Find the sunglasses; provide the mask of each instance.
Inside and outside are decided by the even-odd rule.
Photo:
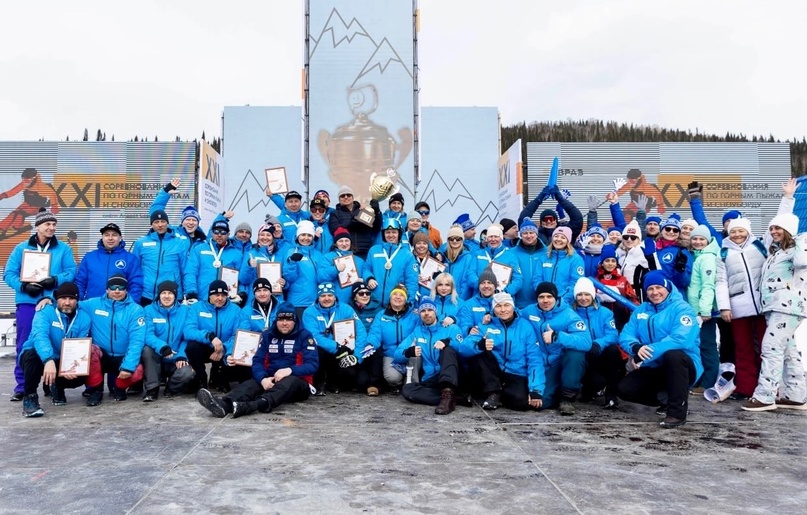
[[[449,236],[448,241],[453,242],[463,241],[461,240],[464,238],[458,237],[450,237]]]
[[[556,221],[557,220],[553,217],[546,217],[541,220],[541,221],[545,223],[551,223]]]
[[[107,288],[112,291],[125,291],[127,287],[118,285],[111,285],[113,286],[108,286]]]
[[[622,237],[623,240],[637,240],[639,239],[638,236],[635,236],[627,235]]]
[[[338,197],[340,198],[353,197],[353,195],[351,194],[343,194]]]
[[[664,230],[668,232],[677,233],[681,232],[680,231],[679,229],[672,227],[665,227]]]
[[[311,212],[316,213],[324,213],[325,211],[325,209],[323,208],[315,208],[311,210]]]
[[[420,210],[416,212],[422,216],[428,215],[430,214],[430,210]]]
[[[362,297],[366,296],[370,296],[372,294],[368,291],[360,291],[355,294],[358,296],[362,296]]]
[[[228,231],[224,230],[216,229],[218,230],[213,230],[212,233],[216,235],[224,235],[228,234]]]

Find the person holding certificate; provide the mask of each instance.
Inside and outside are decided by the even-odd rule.
[[[39,405],[37,391],[39,380],[44,377],[44,386],[50,388],[52,404],[58,406],[66,404],[64,388],[73,388],[83,385],[90,387],[100,386],[103,380],[100,368],[100,353],[96,346],[90,353],[89,375],[59,374],[61,359],[62,344],[65,339],[87,338],[90,330],[90,320],[88,314],[77,309],[79,292],[75,284],[71,282],[66,282],[58,286],[54,294],[57,303],[45,305],[34,317],[31,335],[24,343],[19,359],[25,378],[23,408],[23,415],[27,417],[42,416],[44,412]]]
[[[179,284],[179,296],[183,295],[182,280],[182,274],[187,264],[188,245],[186,240],[182,239],[174,230],[170,228],[167,214],[162,210],[156,210],[150,213],[151,228],[147,234],[136,240],[131,252],[139,259],[143,273],[143,291],[140,302],[143,307],[150,305],[157,296],[157,285],[164,281],[169,280]]]
[[[500,224],[491,224],[487,230],[487,245],[479,250],[476,254],[476,264],[475,271],[478,277],[479,274],[493,263],[501,265],[503,270],[508,270],[506,277],[502,277],[497,280],[497,290],[506,292],[512,295],[516,295],[521,288],[524,280],[518,260],[511,248],[503,244],[503,230]]]
[[[310,213],[302,209],[302,195],[298,192],[293,190],[288,192],[285,197],[278,193],[272,193],[267,189],[267,194],[280,211],[277,217],[282,227],[283,233],[283,239],[289,242],[294,242],[295,240],[299,223],[304,220],[310,220]]]
[[[334,243],[332,248],[322,256],[321,264],[318,268],[318,282],[333,282],[336,287],[336,293],[338,300],[342,303],[347,304],[351,303],[353,286],[362,280],[360,275],[365,261],[352,253],[352,242],[349,231],[342,227],[338,227],[333,234]]]
[[[419,279],[418,283],[419,287],[416,298],[424,296],[429,296],[433,279],[433,274],[442,270],[442,263],[439,262],[443,257],[430,250],[430,243],[428,234],[424,232],[417,232],[410,241],[413,256],[417,265]]]
[[[503,405],[508,408],[516,410],[538,409],[543,407],[545,353],[533,326],[528,319],[517,313],[512,296],[504,292],[493,295],[493,316],[487,324],[483,324],[478,330],[481,336],[467,337],[460,353],[468,358],[468,380],[474,384],[473,390],[484,394],[486,398],[482,405],[483,409],[494,410]]]
[[[294,306],[289,303],[283,303],[278,307],[277,317],[268,330],[264,331],[257,351],[252,361],[251,373],[252,378],[238,385],[233,391],[221,398],[216,397],[207,389],[200,389],[197,395],[198,402],[216,417],[223,418],[229,413],[235,418],[257,412],[268,413],[285,403],[302,402],[310,396],[311,375],[318,369],[317,340],[310,332],[300,325]],[[227,356],[231,365],[235,364],[234,356]]]
[[[539,253],[540,259],[540,265],[533,275],[531,281],[534,288],[541,282],[550,282],[555,284],[560,294],[559,299],[569,307],[574,300],[573,288],[579,278],[584,277],[585,273],[583,260],[573,247],[571,229],[560,225],[553,233],[551,243],[545,252]]]
[[[401,283],[405,285],[408,292],[416,292],[418,287],[418,266],[408,246],[402,245],[400,241],[402,232],[402,228],[399,221],[395,219],[384,220],[384,227],[383,234],[385,242],[370,249],[362,271],[362,277],[372,293],[373,299],[381,305],[385,303],[391,291],[397,284]]]
[[[317,340],[319,360],[319,368],[313,380],[318,394],[323,394],[326,382],[331,390],[337,393],[341,390],[366,390],[369,396],[378,395],[382,380],[381,363],[381,355],[366,345],[366,330],[351,307],[337,302],[333,283],[321,283],[317,289],[317,302],[305,309],[302,319],[303,326],[311,332]],[[342,328],[349,329],[343,332]]]
[[[247,306],[251,303],[253,289],[248,287],[258,279],[262,263],[277,263],[282,269],[282,265],[285,247],[287,243],[282,239],[276,239],[274,235],[274,224],[262,224],[258,231],[257,241],[245,255],[239,273],[239,282],[244,290],[249,288],[248,292]],[[272,288],[277,302],[282,301],[282,291],[286,284],[281,271],[281,275],[276,282],[276,288]]]
[[[159,387],[162,378],[167,378],[164,395],[168,397],[181,393],[195,377],[185,352],[187,342],[184,336],[184,328],[188,320],[189,308],[178,301],[178,285],[171,281],[164,281],[158,285],[158,299],[145,309],[146,331],[142,360],[144,367],[144,402],[152,402],[157,400]]]
[[[42,208],[37,214],[34,224],[36,233],[15,247],[10,254],[4,270],[3,278],[6,284],[15,292],[16,346],[17,356],[21,354],[22,346],[30,334],[36,306],[41,299],[50,295],[58,285],[73,280],[76,272],[76,266],[72,250],[69,245],[58,240],[55,235],[57,224],[57,218],[53,213]],[[24,376],[22,368],[17,364],[14,371],[16,383],[11,401],[22,401],[24,396]]]
[[[229,300],[227,283],[218,279],[209,284],[207,300],[194,303],[191,307],[183,337],[187,340],[186,354],[189,362],[195,373],[194,384],[207,389],[208,379],[205,363],[214,363],[210,373],[215,375],[213,381],[220,390],[229,391],[230,376],[237,373],[224,366],[226,357],[232,353],[235,335],[238,328],[241,312],[238,306]]]
[[[243,256],[241,252],[233,246],[229,238],[230,231],[229,224],[225,219],[217,219],[211,226],[211,239],[204,245],[195,246],[192,250],[188,262],[188,266],[184,269],[183,276],[186,294],[186,298],[192,300],[198,300],[199,292],[208,291],[210,284],[214,281],[221,278],[221,273],[224,268],[240,272]],[[244,303],[247,296],[244,292],[232,301],[240,304]]]
[[[123,401],[127,399],[126,389],[142,378],[142,366],[139,366],[145,339],[145,320],[143,308],[127,295],[128,281],[122,274],[115,274],[107,281],[107,293],[102,297],[98,297],[82,301],[79,307],[90,316],[91,324],[91,334],[93,338],[93,344],[98,346],[102,352],[101,361],[102,372],[107,374],[108,389],[113,394],[116,401]],[[103,384],[98,387],[89,389],[88,405],[93,406],[101,403],[103,396]]]
[[[542,408],[553,408],[559,405],[561,415],[573,415],[575,411],[574,403],[581,389],[581,384],[586,366],[586,354],[592,348],[592,338],[587,325],[571,307],[560,299],[557,286],[550,282],[541,282],[536,289],[537,302],[521,311],[522,315],[531,322],[536,333],[544,345],[543,349],[546,356],[545,381],[544,388],[538,392],[543,394]]]
[[[259,277],[253,282],[252,289],[252,301],[247,304],[241,311],[239,319],[239,328],[246,331],[251,331],[260,333],[268,329],[274,320],[276,310],[278,306],[278,302],[272,294],[272,286],[269,280],[265,278]]]
[[[407,383],[402,387],[401,395],[410,402],[436,406],[435,414],[446,415],[454,411],[456,404],[455,394],[458,388],[460,370],[458,348],[462,346],[463,338],[457,325],[444,326],[438,323],[434,303],[430,297],[424,297],[419,304],[419,322],[412,333],[403,340],[394,353],[394,362],[405,365],[412,358],[421,358],[421,367],[420,382]]]
[[[420,320],[414,306],[408,300],[408,293],[403,285],[398,284],[390,293],[389,302],[384,310],[375,316],[368,331],[367,345],[373,347],[376,351],[380,350],[383,356],[382,363],[382,372],[387,385],[393,393],[398,393],[403,384],[406,377],[406,366],[394,362],[395,352],[404,339],[413,333]]]

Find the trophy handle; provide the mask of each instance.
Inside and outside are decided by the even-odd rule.
[[[327,130],[321,129],[318,135],[318,147],[321,154],[326,163],[330,166],[330,164],[328,152],[328,148],[330,143],[331,137]]]
[[[413,137],[411,129],[407,128],[402,128],[398,130],[398,135],[401,141],[397,146],[399,154],[398,160],[396,162],[394,167],[397,171],[411,152],[413,145]]]

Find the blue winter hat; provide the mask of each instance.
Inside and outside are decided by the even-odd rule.
[[[612,232],[616,232],[620,233],[620,237],[622,230],[618,227],[614,226],[610,226],[606,231],[607,235],[608,234]]]
[[[333,282],[323,282],[318,285],[317,289],[317,293],[318,297],[322,295],[329,294],[335,295],[335,288]]]
[[[538,233],[538,228],[530,218],[524,218],[521,224],[519,229],[519,233],[522,234],[526,232],[531,232]]]
[[[608,235],[606,231],[600,227],[591,227],[588,231],[589,236],[590,235],[597,234],[601,236],[604,240],[608,238]]]
[[[471,221],[469,214],[464,213],[459,215],[457,219],[451,224],[457,224],[461,226],[463,230],[463,232],[472,229],[477,226]]]
[[[436,311],[436,306],[434,302],[430,297],[426,296],[421,299],[421,300],[419,304],[419,310],[429,309],[435,311]]]
[[[662,220],[661,217],[657,216],[651,216],[646,218],[646,223],[655,223],[660,225]]]
[[[193,206],[188,206],[182,210],[182,214],[181,221],[184,222],[188,218],[195,218],[198,223],[201,219],[198,210]]]
[[[280,320],[281,319],[292,320],[296,322],[297,318],[295,308],[293,304],[289,302],[282,302],[278,307],[276,313],[276,319]]]
[[[608,244],[609,245],[604,245],[601,251],[599,258],[600,265],[604,260],[611,258],[616,259],[616,246]]]
[[[660,225],[662,229],[666,227],[674,227],[678,229],[679,231],[681,228],[681,224],[680,219],[679,219],[672,216],[665,220]]]
[[[736,210],[729,210],[723,215],[722,220],[722,224],[724,224],[728,221],[738,218],[742,218],[742,214],[740,211]]]
[[[646,293],[650,286],[658,285],[663,287],[669,291],[673,291],[673,287],[671,283],[665,276],[663,272],[657,270],[649,273],[645,276],[643,285]]]

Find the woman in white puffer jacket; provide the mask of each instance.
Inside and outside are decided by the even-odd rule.
[[[724,321],[730,322],[735,344],[736,389],[732,397],[743,400],[751,397],[757,385],[761,363],[761,349],[766,327],[766,321],[763,312],[760,291],[761,275],[772,239],[768,230],[759,241],[752,233],[750,222],[747,218],[737,218],[730,221],[727,230],[728,237],[724,238],[721,251],[717,264],[716,292],[718,308]],[[797,183],[792,179],[782,186],[784,194],[779,207],[778,214],[792,213],[795,201],[793,196]]]

